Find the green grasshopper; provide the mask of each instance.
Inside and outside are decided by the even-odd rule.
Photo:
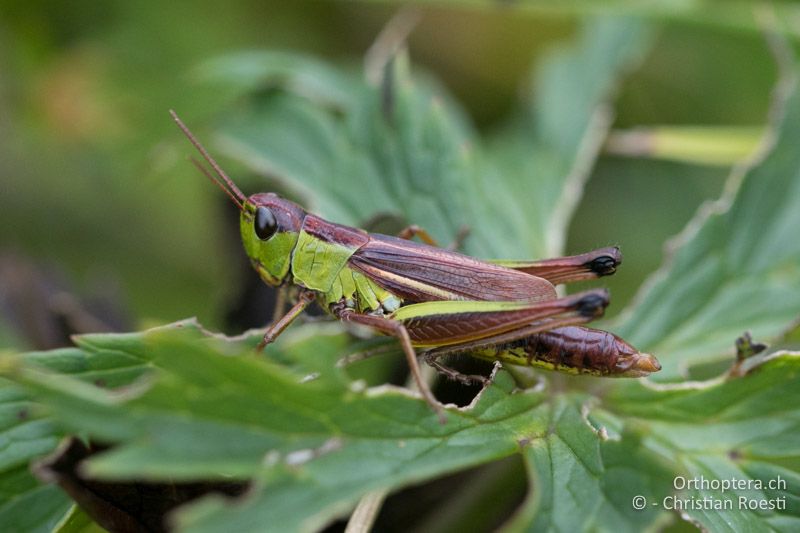
[[[227,194],[240,211],[240,228],[244,249],[263,282],[276,287],[299,286],[296,304],[268,327],[257,349],[261,350],[287,328],[311,302],[317,301],[327,312],[342,321],[363,325],[398,339],[420,393],[443,421],[443,409],[421,376],[415,349],[422,349],[426,361],[448,377],[468,382],[479,378],[459,374],[438,361],[442,355],[464,351],[481,358],[572,373],[605,376],[641,377],[661,369],[657,360],[608,332],[579,326],[602,315],[609,302],[607,290],[591,290],[559,298],[553,285],[613,274],[622,260],[618,248],[605,248],[574,256],[538,261],[484,261],[438,247],[425,230],[412,225],[396,237],[370,233],[363,230],[329,222],[270,192],[245,196],[172,110],[172,117],[214,172],[193,159],[196,166]],[[415,235],[425,243],[411,241]]]

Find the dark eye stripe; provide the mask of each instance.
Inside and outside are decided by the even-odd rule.
[[[271,211],[267,208],[262,206],[257,208],[254,221],[254,230],[259,239],[263,240],[267,240],[273,236],[277,229],[277,223],[275,218]]]

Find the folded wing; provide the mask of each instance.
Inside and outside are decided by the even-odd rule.
[[[454,252],[389,236],[370,234],[370,240],[356,251],[349,259],[349,266],[361,272],[386,289],[404,299],[417,302],[441,300],[538,301],[544,301],[557,298],[554,286],[546,280],[526,273],[486,262]]]

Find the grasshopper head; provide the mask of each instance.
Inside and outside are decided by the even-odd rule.
[[[291,265],[291,255],[299,236],[300,229],[306,213],[301,207],[272,193],[260,193],[249,196],[241,207],[240,228],[244,248],[254,267],[264,281],[273,286],[281,285],[288,275]]]
[[[274,286],[280,286],[288,275],[291,265],[291,254],[298,239],[301,226],[306,213],[301,207],[272,193],[259,193],[246,197],[180,119],[174,111],[169,111],[172,117],[203,158],[213,168],[213,173],[195,159],[191,159],[201,172],[225,192],[240,211],[240,227],[244,248],[254,267],[265,282]]]

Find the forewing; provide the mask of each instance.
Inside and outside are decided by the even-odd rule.
[[[446,300],[531,301],[535,302],[556,299],[556,293],[553,285],[546,280],[523,272],[485,262],[454,252],[398,238],[375,234],[370,234],[370,240],[350,257],[349,264],[391,292],[404,299],[415,302]]]

